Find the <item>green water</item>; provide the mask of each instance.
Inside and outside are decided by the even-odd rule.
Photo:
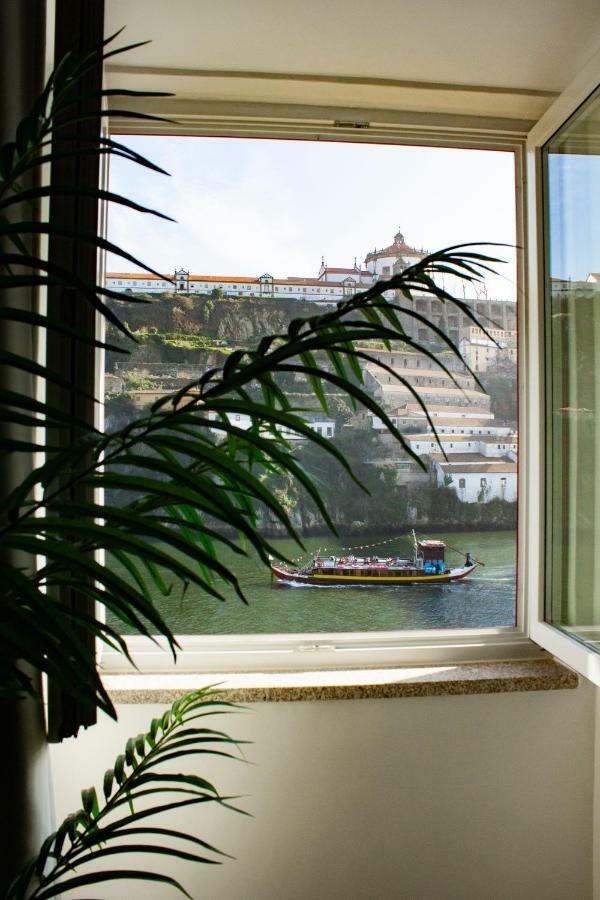
[[[397,587],[345,586],[311,586],[289,587],[271,583],[269,572],[257,560],[235,556],[235,568],[249,602],[246,607],[233,592],[226,589],[227,602],[221,603],[197,588],[190,588],[183,599],[156,595],[155,603],[165,615],[173,631],[179,634],[220,634],[332,632],[511,626],[515,621],[515,582],[516,533],[512,531],[435,534],[450,546],[471,554],[486,563],[467,580],[447,585],[414,585]],[[310,554],[320,550],[334,551],[347,543],[359,543],[361,539],[339,541],[309,537],[305,542]],[[385,554],[409,555],[411,543],[399,537],[395,543],[385,546]],[[291,541],[281,540],[273,542],[292,557],[297,557],[298,549]],[[449,565],[460,565],[462,558],[448,549],[446,558]],[[378,537],[365,539],[366,543],[374,542]]]

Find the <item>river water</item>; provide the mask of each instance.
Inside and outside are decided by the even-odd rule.
[[[515,582],[516,533],[512,531],[497,532],[456,532],[430,535],[485,562],[469,579],[449,585],[414,585],[398,587],[344,586],[311,586],[287,587],[271,583],[269,572],[258,561],[235,555],[235,569],[249,602],[246,607],[232,591],[226,590],[227,602],[219,602],[198,589],[190,588],[183,599],[156,597],[156,604],[167,616],[171,629],[177,634],[222,634],[372,631],[451,628],[473,628],[515,625]],[[308,553],[334,552],[344,544],[359,544],[361,539],[338,541],[327,538],[310,538],[305,541]],[[411,540],[400,537],[394,543],[385,545],[379,552],[387,555],[410,556]],[[292,558],[298,556],[298,548],[290,541],[281,540],[273,542]],[[447,548],[446,559],[450,565],[461,565],[461,557]],[[390,536],[364,538],[370,544]],[[378,553],[375,548],[364,553]]]

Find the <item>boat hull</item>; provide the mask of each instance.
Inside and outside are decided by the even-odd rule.
[[[271,565],[272,573],[279,583],[290,586],[299,585],[336,586],[344,585],[349,586],[371,586],[388,587],[421,584],[446,584],[464,579],[477,568],[477,563],[471,566],[452,569],[448,573],[432,575],[404,575],[398,574],[369,576],[365,574],[347,575],[336,574],[328,575],[323,572],[314,575],[301,573],[282,566]]]

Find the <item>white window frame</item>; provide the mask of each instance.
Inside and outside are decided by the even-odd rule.
[[[177,635],[181,649],[177,659],[177,673],[213,673],[352,668],[425,664],[434,665],[493,660],[540,658],[540,648],[530,639],[525,574],[528,555],[525,536],[524,503],[519,503],[518,532],[516,626],[473,629],[438,629],[411,631],[223,635]],[[414,127],[398,125],[379,132],[357,132],[341,136],[331,128],[331,121],[320,129],[312,118],[309,124],[301,120],[293,122],[287,117],[279,123],[271,118],[264,125],[252,127],[253,136],[356,142],[509,151],[514,153],[517,245],[522,249],[524,242],[526,136],[510,131]],[[174,673],[174,662],[164,639],[154,643],[139,635],[125,638],[131,654],[141,673]],[[183,129],[157,127],[155,135],[176,133],[201,136],[247,136],[247,122],[241,117],[239,127],[233,117],[228,128],[203,122],[201,115],[193,122],[188,115]],[[124,656],[101,646],[99,656],[104,674],[131,674],[131,667]],[[520,332],[525,326],[525,305],[522,301],[525,268],[522,250],[517,252],[518,306],[517,313]],[[119,134],[149,134],[148,123],[139,124],[129,121],[115,123],[112,130]],[[523,485],[522,458],[519,454],[519,485]],[[518,365],[523,376],[524,358],[522,354]]]
[[[527,505],[526,528],[529,557],[526,574],[531,638],[558,658],[595,684],[600,686],[600,655],[545,621],[544,599],[545,539],[544,514],[544,468],[541,462],[544,458],[545,434],[543,313],[544,273],[544,227],[542,201],[543,174],[542,169],[542,148],[555,133],[600,84],[600,52],[597,52],[568,87],[553,104],[530,132],[527,143],[528,221],[527,243],[529,264],[528,287],[528,308],[526,341],[520,344],[528,374],[526,387],[524,444],[527,452],[523,472],[527,488],[525,499]]]

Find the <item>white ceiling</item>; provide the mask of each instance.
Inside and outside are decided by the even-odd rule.
[[[153,44],[129,54],[129,64],[181,68],[348,75],[379,78],[561,91],[600,45],[600,0],[420,0],[217,0],[107,0],[107,26],[109,33],[126,24],[126,37],[132,40],[151,38]]]
[[[314,109],[321,108],[320,119],[346,118],[340,111],[356,111],[356,117],[393,125],[392,117],[403,116],[414,123],[419,115],[445,116],[444,125],[455,123],[457,128],[476,128],[487,116],[487,131],[525,134],[600,47],[600,0],[368,0],[125,0],[107,0],[107,35],[126,25],[125,41],[151,39],[152,43],[115,59],[109,70],[109,85],[124,85],[141,90],[167,90],[177,95],[169,108],[164,101],[140,101],[139,109],[175,116],[180,124],[195,128],[200,117],[217,122],[220,115],[273,115],[310,118]],[[389,115],[372,114],[372,110],[387,111]]]

